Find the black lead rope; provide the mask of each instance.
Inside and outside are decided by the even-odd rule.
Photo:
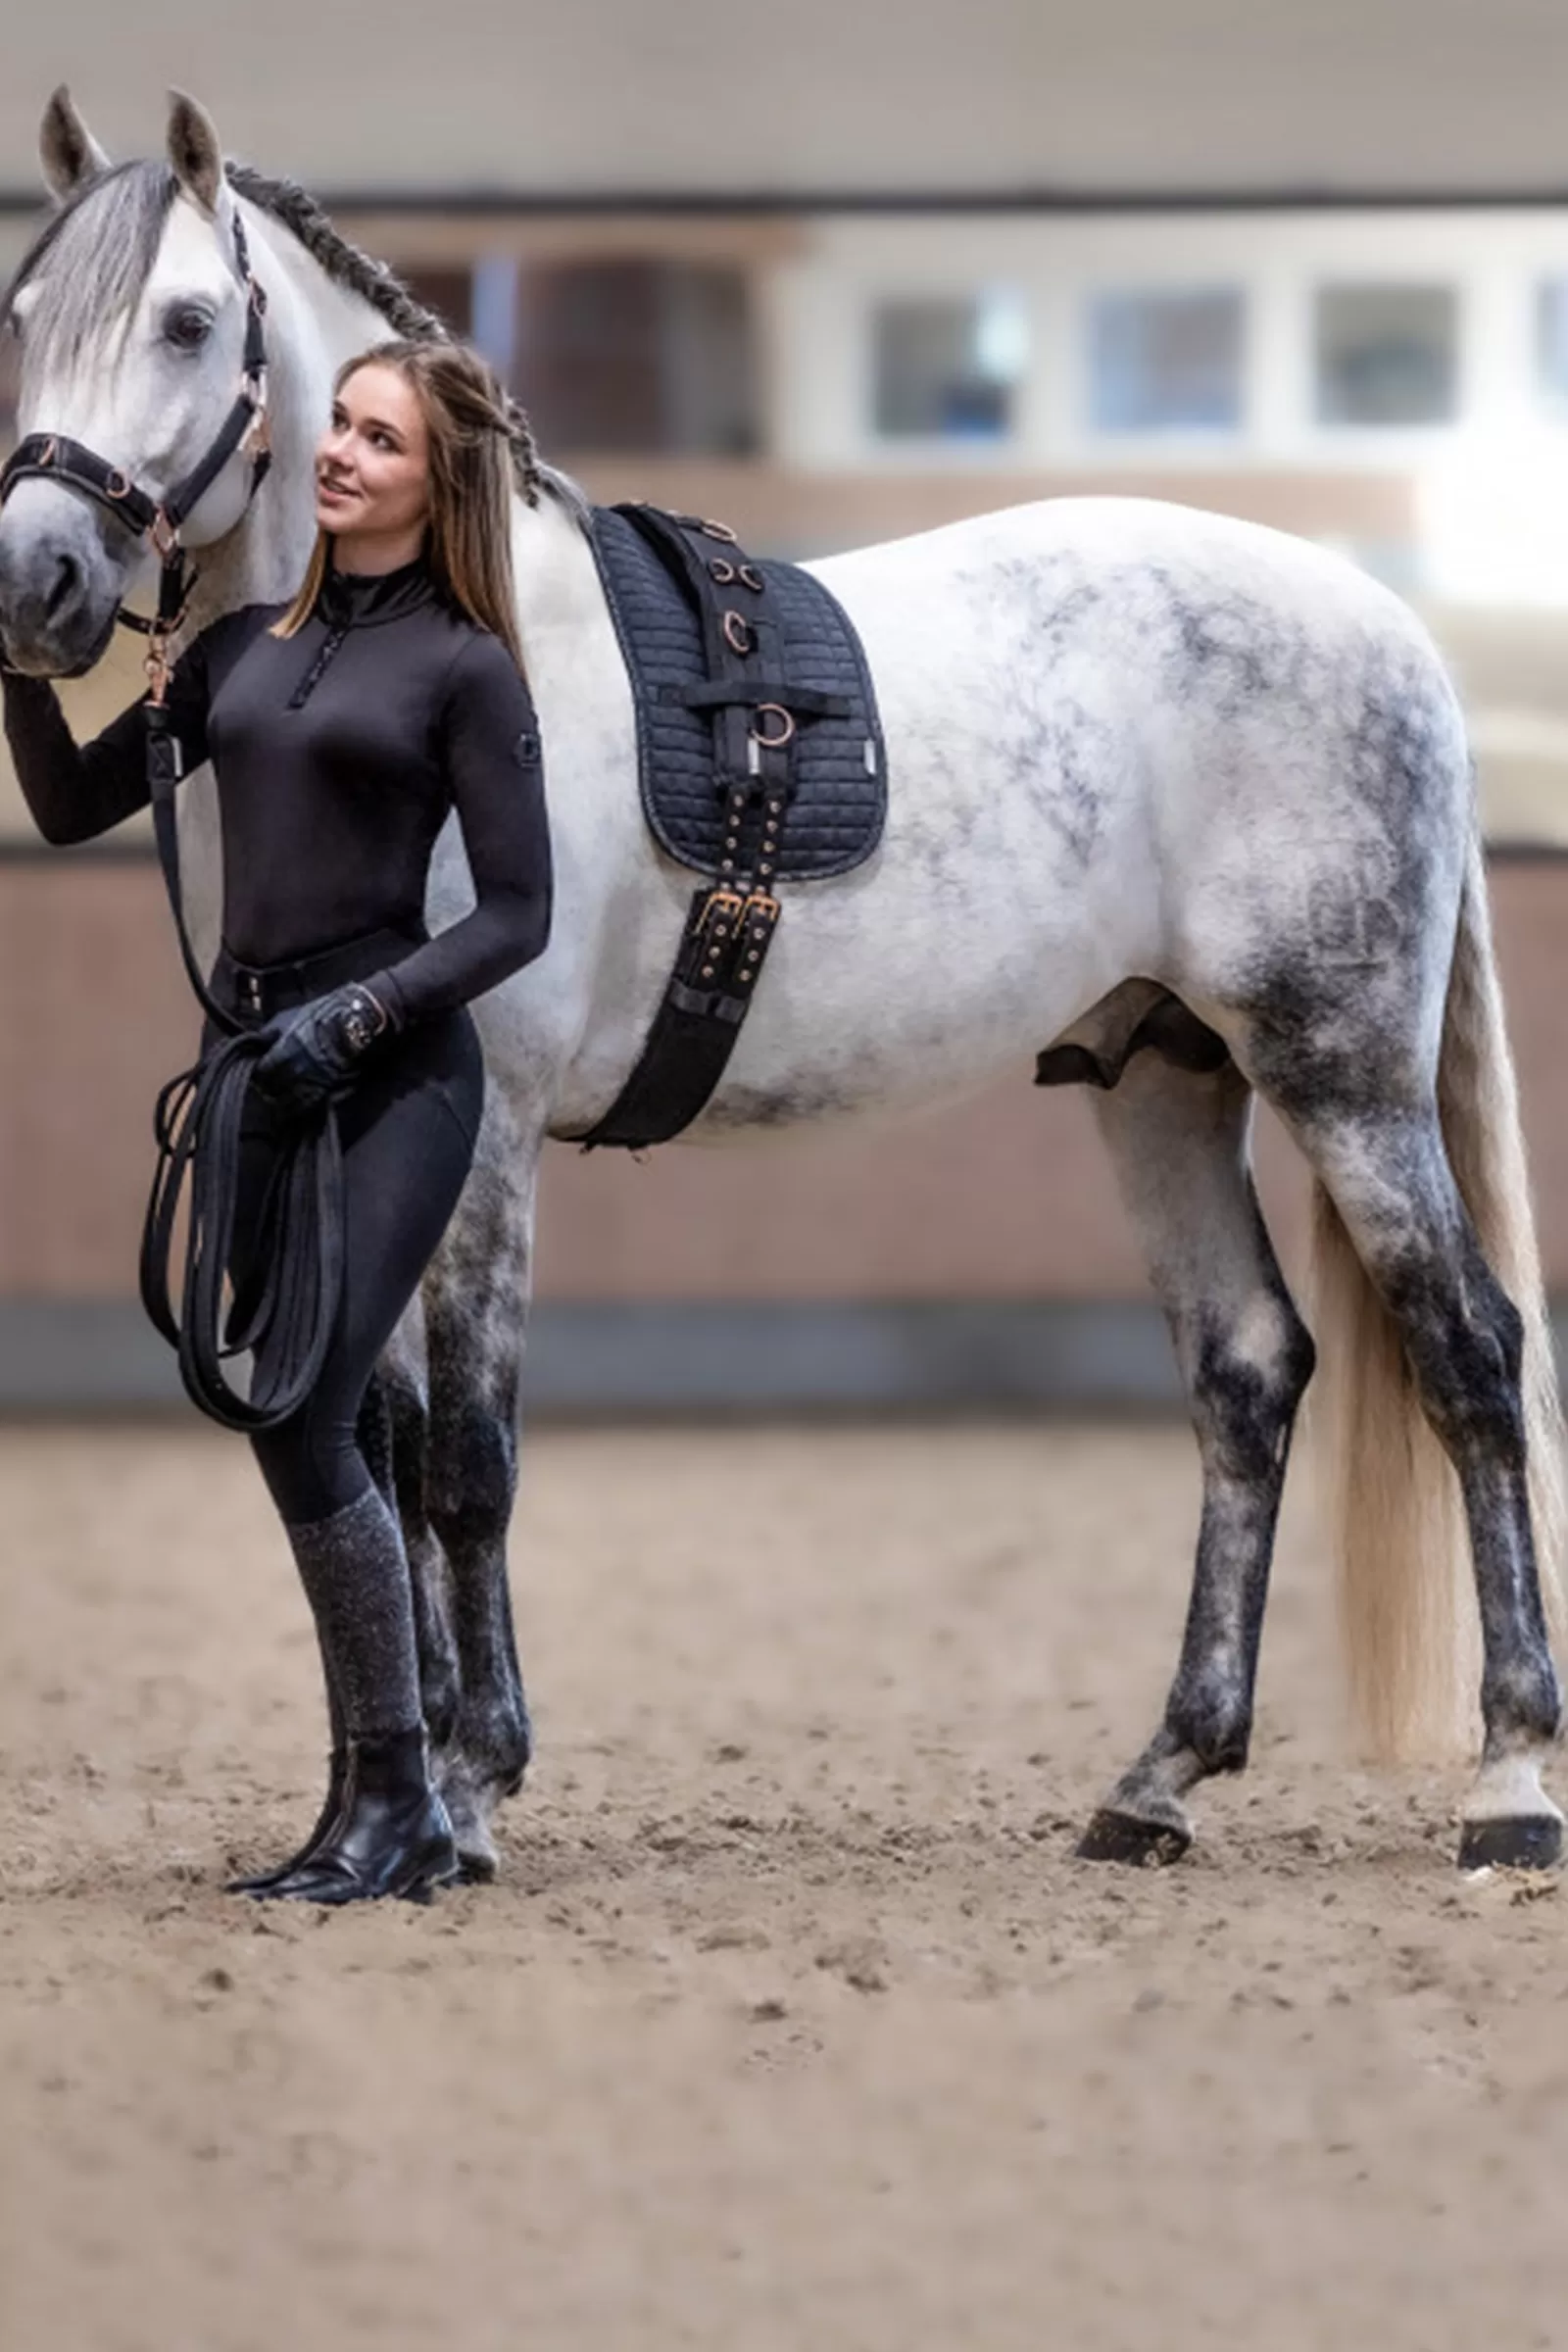
[[[243,1127],[254,1065],[269,1046],[262,1033],[244,1028],[215,998],[199,968],[185,925],[178,866],[175,791],[180,769],[179,747],[161,700],[147,704],[147,766],[156,840],[184,964],[194,992],[220,1036],[195,1062],[161,1089],[154,1117],[158,1157],[140,1246],[140,1295],[149,1319],[175,1350],[186,1395],[205,1414],[228,1428],[254,1433],[274,1426],[300,1409],[319,1376],[341,1302],[344,1266],[342,1152],[335,1104],[303,1118],[281,1143],[250,1253],[263,1274],[225,1307],[224,1292],[237,1204]],[[250,1393],[242,1397],[225,1377],[224,1364],[244,1352],[252,1357]],[[182,1263],[176,1263],[181,1200],[186,1206]]]
[[[199,1409],[228,1428],[249,1432],[270,1428],[299,1410],[319,1377],[341,1298],[343,1263],[341,1150],[335,1111],[329,1104],[283,1147],[263,1207],[253,1251],[266,1276],[252,1296],[237,1294],[225,1313],[225,1287],[240,1174],[241,1132],[254,1065],[266,1046],[254,1032],[223,1039],[161,1090],[154,1121],[159,1156],[142,1236],[140,1270],[141,1302],[155,1326],[175,1350],[185,1391]],[[248,1351],[253,1367],[249,1396],[240,1396],[224,1375],[225,1362]],[[182,1265],[176,1266],[176,1232],[182,1196],[188,1196]]]

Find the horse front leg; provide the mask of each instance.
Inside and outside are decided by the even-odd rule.
[[[531,1729],[516,1650],[505,1545],[516,1486],[521,1369],[531,1264],[534,1204],[540,1136],[524,1136],[504,1102],[492,1102],[467,1187],[422,1290],[428,1385],[423,1500],[430,1530],[444,1557],[446,1597],[458,1668],[457,1707],[434,1760],[465,1872],[472,1880],[490,1880],[499,1862],[490,1824],[497,1804],[519,1788],[531,1754]]]
[[[1294,1307],[1262,1223],[1248,1164],[1250,1091],[1232,1063],[1206,1076],[1172,1068],[1149,1053],[1132,1062],[1115,1093],[1097,1099],[1097,1111],[1172,1332],[1200,1446],[1204,1491],[1193,1589],[1178,1670],[1159,1729],[1094,1816],[1078,1849],[1086,1859],[1153,1862],[1176,1860],[1192,1840],[1183,1797],[1201,1778],[1243,1768],[1250,1744],[1257,1659],[1277,1517],[1294,1416],[1314,1363],[1311,1342]]]

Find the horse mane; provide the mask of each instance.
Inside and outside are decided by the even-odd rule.
[[[63,203],[26,252],[0,303],[0,325],[9,318],[16,297],[56,253],[65,266],[52,271],[28,331],[50,360],[68,367],[76,362],[94,331],[134,303],[152,271],[178,182],[167,162],[139,159],[108,169]],[[367,301],[400,340],[448,342],[451,334],[439,316],[416,299],[395,271],[344,238],[316,200],[297,181],[228,159],[223,170],[231,189],[288,231],[336,286]],[[514,458],[520,488],[531,504],[541,487],[551,493],[585,527],[589,503],[571,478],[540,462],[523,411],[512,401]]]
[[[61,263],[40,285],[40,299],[28,329],[48,362],[71,366],[94,334],[135,302],[154,266],[177,183],[168,164],[136,159],[100,173],[59,207],[25,253],[0,302],[0,323],[10,323],[18,295],[37,277],[44,262],[57,255]]]
[[[267,174],[247,164],[225,159],[224,173],[232,189],[288,230],[333,283],[369,303],[401,339],[415,341],[450,341],[449,329],[436,313],[420,304],[393,270],[345,239],[311,194],[287,176]]]
[[[30,326],[68,360],[76,357],[90,332],[136,300],[151,273],[178,181],[166,162],[136,158],[100,173],[62,203],[23,257],[0,307],[8,316],[17,296],[56,253],[70,266],[51,272],[48,293]],[[231,188],[287,228],[335,284],[368,301],[402,340],[448,340],[448,330],[437,315],[416,300],[394,272],[344,239],[308,192],[287,177],[265,174],[249,165],[227,160],[223,169]]]
[[[384,318],[397,337],[411,341],[451,341],[450,331],[437,314],[420,303],[391,269],[349,242],[308,191],[287,176],[263,173],[252,166],[226,159],[223,170],[231,187],[289,231],[334,284],[367,301]],[[541,487],[553,494],[585,528],[589,504],[578,486],[565,474],[541,463],[525,412],[509,396],[508,407],[513,422],[513,454],[518,485],[529,504],[535,503]]]

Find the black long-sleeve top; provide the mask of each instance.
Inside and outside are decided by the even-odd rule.
[[[537,724],[529,692],[504,643],[468,619],[440,593],[423,559],[384,576],[328,573],[311,617],[291,639],[269,634],[282,607],[247,607],[213,623],[180,658],[168,697],[187,771],[210,757],[217,779],[223,848],[223,943],[240,962],[261,966],[307,956],[382,927],[418,932],[433,843],[449,809],[456,808],[475,888],[474,910],[371,980],[397,1018],[413,1018],[467,1002],[539,955],[549,936],[552,870]],[[147,806],[144,704],[132,705],[92,741],[77,747],[48,682],[5,675],[5,725],[20,783],[41,834],[58,845],[93,838]]]

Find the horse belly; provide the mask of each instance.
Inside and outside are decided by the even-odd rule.
[[[782,891],[784,910],[758,997],[721,1086],[692,1138],[714,1141],[743,1131],[830,1118],[905,1112],[963,1098],[1035,1054],[1139,960],[1142,894],[1131,875],[1118,900],[1109,867],[1072,854],[1027,794],[1008,793],[974,746],[962,790],[909,746],[901,779],[897,726],[888,729],[895,796],[883,844],[874,858],[850,877]]]

